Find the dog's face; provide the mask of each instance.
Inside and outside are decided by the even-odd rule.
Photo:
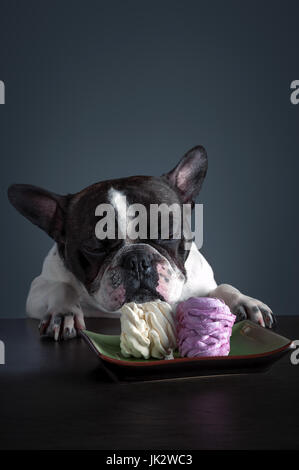
[[[9,188],[9,200],[27,218],[47,232],[57,243],[60,255],[64,261],[65,265],[85,287],[88,292],[105,311],[116,311],[126,302],[135,301],[140,303],[159,298],[171,303],[179,299],[186,278],[185,263],[189,253],[189,247],[186,243],[186,232],[182,232],[181,238],[173,238],[173,218],[169,224],[169,238],[163,238],[160,219],[154,237],[150,231],[150,204],[183,207],[184,203],[193,204],[194,198],[199,191],[207,170],[207,156],[203,147],[195,147],[187,153],[171,172],[160,177],[139,176],[99,182],[74,195],[60,196],[30,185],[14,185]],[[123,233],[123,229],[130,223],[130,217],[124,217],[127,208],[133,204],[142,204],[148,215],[145,228],[137,239],[132,239],[127,232]],[[108,204],[114,209],[115,219],[112,225],[115,229],[114,236],[101,239],[96,235],[96,226],[103,217],[98,217],[97,206]]]

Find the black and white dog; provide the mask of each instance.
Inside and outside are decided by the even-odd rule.
[[[269,328],[274,325],[274,316],[267,305],[243,294],[228,284],[217,285],[211,268],[194,243],[187,247],[184,238],[179,239],[129,239],[99,240],[95,234],[95,226],[98,220],[94,210],[101,203],[109,203],[114,207],[118,220],[123,216],[127,204],[139,203],[147,207],[151,204],[193,204],[200,190],[207,171],[207,155],[204,147],[198,146],[186,153],[174,169],[161,177],[137,176],[100,182],[88,187],[77,194],[58,195],[34,186],[19,184],[10,186],[8,192],[9,200],[19,212],[50,235],[56,242],[45,259],[41,274],[33,280],[27,300],[27,312],[30,317],[40,319],[40,332],[56,339],[66,339],[76,337],[78,329],[85,327],[84,317],[119,316],[119,310],[124,303],[132,301],[143,302],[159,298],[173,305],[192,296],[208,296],[222,299],[239,320],[247,318]]]

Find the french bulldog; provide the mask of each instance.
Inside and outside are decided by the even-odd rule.
[[[94,233],[98,218],[95,214],[97,205],[107,203],[114,207],[118,224],[128,205],[137,203],[147,207],[151,204],[194,204],[207,172],[208,162],[206,150],[201,146],[196,146],[185,154],[174,169],[160,177],[146,176],[135,176],[98,182],[75,194],[59,195],[31,185],[19,184],[11,185],[8,190],[8,197],[13,206],[24,216],[54,239],[55,243],[44,261],[41,274],[33,280],[27,299],[26,308],[29,317],[40,319],[40,334],[49,336],[55,340],[75,338],[85,326],[84,317],[120,317],[120,309],[125,302],[143,302],[160,299],[174,305],[193,296],[207,296],[222,299],[236,316],[237,321],[248,318],[264,327],[271,328],[275,322],[274,315],[268,306],[262,302],[246,295],[228,284],[217,285],[211,267],[193,242],[187,244],[185,235],[178,239],[157,237],[132,240],[128,237],[118,237],[99,240]]]

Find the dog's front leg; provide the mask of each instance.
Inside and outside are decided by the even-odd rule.
[[[26,306],[28,316],[32,318],[40,319],[39,329],[42,336],[48,336],[52,338],[56,341],[59,339],[69,339],[74,338],[78,335],[78,331],[85,328],[84,315],[79,300],[79,296],[75,288],[71,285],[65,282],[55,281],[47,279],[41,275],[33,280],[29,293]]]
[[[251,297],[245,295],[231,285],[225,284],[221,284],[209,293],[209,297],[218,298],[224,301],[230,309],[232,313],[236,315],[238,321],[249,319],[259,324],[264,327],[272,328],[275,322],[275,318],[272,311],[267,305],[260,301]]]

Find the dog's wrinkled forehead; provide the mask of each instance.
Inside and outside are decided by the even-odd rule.
[[[119,220],[125,217],[125,212],[128,206],[134,204],[142,204],[147,210],[151,204],[159,204],[164,203],[170,205],[174,203],[180,204],[180,200],[178,194],[162,178],[158,178],[145,176],[135,176],[127,178],[111,180],[100,182],[88,187],[73,197],[69,211],[66,227],[67,232],[71,231],[73,237],[86,239],[95,236],[95,228],[98,218],[96,215],[96,208],[101,204],[109,204],[114,208],[116,219]]]

